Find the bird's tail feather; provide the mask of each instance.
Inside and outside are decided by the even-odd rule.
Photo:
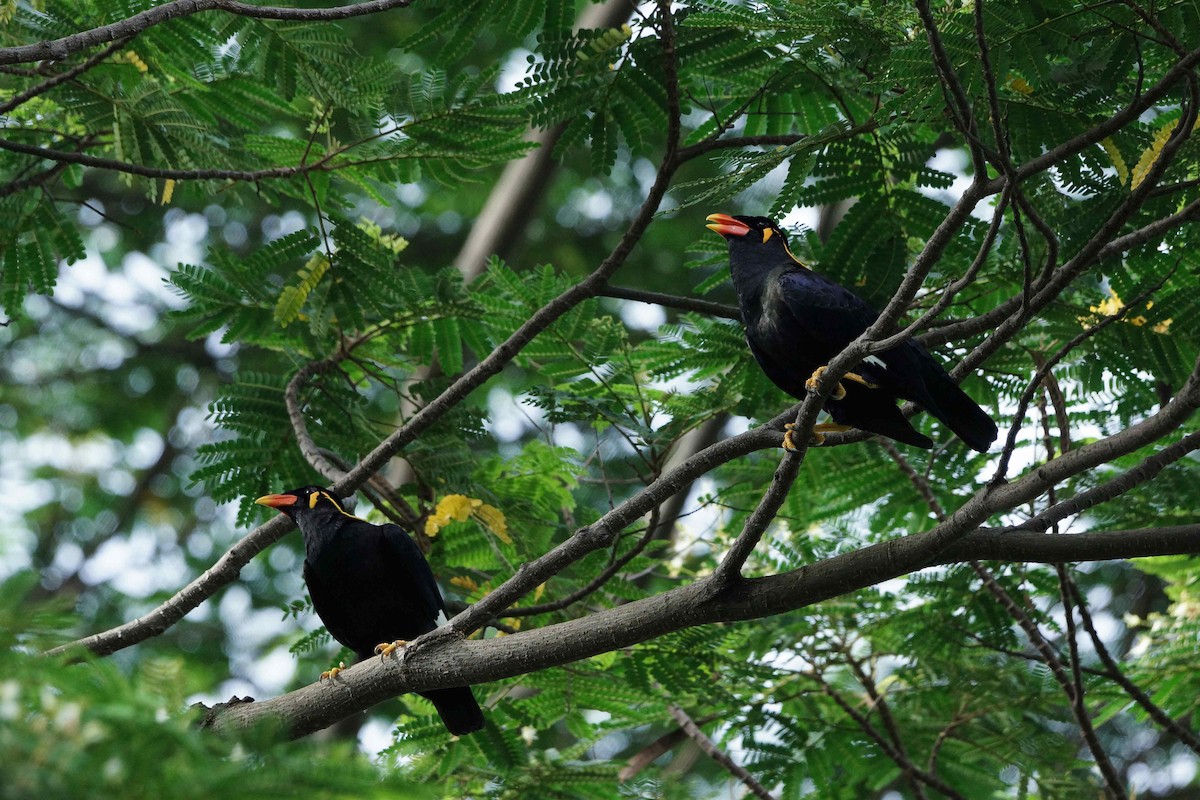
[[[432,702],[449,732],[460,736],[480,730],[485,725],[482,711],[469,687],[430,690],[419,694]]]
[[[886,430],[877,430],[873,428],[865,428],[872,432],[882,434],[899,442],[925,449],[932,449],[934,443],[928,437],[911,427],[911,425],[901,426],[887,426]]]
[[[938,369],[939,375],[926,375],[926,386],[934,403],[928,410],[970,447],[978,452],[986,452],[997,437],[998,431],[996,424],[990,416],[946,374],[944,370]]]

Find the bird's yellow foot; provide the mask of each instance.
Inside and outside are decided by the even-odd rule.
[[[816,391],[818,387],[818,381],[829,366],[825,365],[817,368],[805,382],[806,389],[810,391]],[[849,380],[860,384],[868,388],[873,389],[877,388],[877,385],[870,382],[857,373],[849,372],[844,375],[841,380]],[[831,399],[836,400],[842,400],[846,395],[846,390],[840,381],[835,387],[831,395]]]
[[[784,437],[782,447],[789,452],[793,452],[797,450],[797,448],[793,440],[793,435],[797,426],[795,423],[786,423]],[[821,442],[816,442],[814,443],[818,444]]]
[[[850,430],[851,426],[837,424],[838,423],[822,423],[814,426],[810,433],[810,446],[821,446],[825,440],[824,433],[844,432]],[[796,428],[796,423],[786,423],[783,445],[784,449],[790,452],[797,450],[793,438]]]
[[[374,652],[381,656],[381,661],[395,652],[405,647],[409,643],[405,640],[399,639],[389,643],[385,642],[378,645],[374,648]]]
[[[344,662],[339,662],[338,666],[332,667],[330,670],[322,672],[319,679],[323,683],[326,679],[332,681],[341,672],[345,670]]]
[[[816,424],[812,431],[812,443],[816,446],[824,443],[825,439],[824,433],[838,433],[847,431],[852,429],[852,426],[844,425],[831,422]]]
[[[808,391],[813,392],[817,391],[818,387],[818,382],[824,372],[828,369],[828,365],[824,365],[817,368],[805,382],[805,386]],[[844,398],[846,394],[845,387],[839,382],[835,386],[829,398],[835,400],[840,400]]]
[[[878,385],[870,382],[857,373],[851,372],[844,375],[842,380],[850,380],[859,383],[867,388],[872,389],[878,388]]]

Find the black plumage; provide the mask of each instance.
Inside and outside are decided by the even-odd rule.
[[[402,528],[393,524],[376,525],[349,514],[337,497],[319,487],[309,486],[281,494],[261,496],[256,503],[273,507],[290,517],[300,527],[306,551],[303,573],[314,608],[332,637],[355,653],[359,660],[368,658],[396,640],[411,640],[438,627],[445,619],[444,603],[430,567],[414,541]],[[420,692],[434,704],[449,732],[460,735],[479,730],[485,724],[482,712],[468,686]]]
[[[768,217],[710,215],[708,227],[724,236],[729,243],[730,267],[750,349],[767,376],[780,388],[800,400],[806,395],[806,383],[876,320],[878,313],[862,298],[828,278],[810,270],[790,253],[784,233]],[[860,362],[825,404],[835,425],[855,427],[919,447],[932,448],[932,440],[912,427],[895,402],[899,399],[912,400],[922,406],[974,449],[985,453],[998,434],[995,423],[953,380],[922,344],[912,339]]]

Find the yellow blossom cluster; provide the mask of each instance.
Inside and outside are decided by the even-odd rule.
[[[1101,301],[1098,305],[1090,306],[1089,310],[1094,313],[1109,316],[1119,313],[1126,306],[1114,289],[1109,289],[1109,296]],[[1166,334],[1174,319],[1170,318],[1156,324],[1151,328],[1155,333]],[[1139,315],[1135,317],[1126,317],[1124,321],[1139,327],[1143,326],[1148,322],[1145,316]],[[1147,310],[1153,307],[1153,300],[1146,304]],[[1080,319],[1086,325],[1091,323],[1087,319]]]
[[[502,511],[478,499],[459,494],[445,495],[439,502],[433,514],[425,522],[425,534],[431,538],[436,536],[440,530],[452,521],[464,522],[471,517],[506,544],[513,544],[512,540],[507,531],[506,518]]]

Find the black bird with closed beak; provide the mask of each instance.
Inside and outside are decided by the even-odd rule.
[[[766,217],[713,214],[707,217],[708,228],[722,235],[729,243],[730,268],[750,348],[763,371],[777,386],[797,399],[803,399],[829,363],[877,319],[878,313],[859,296],[826,277],[811,271],[790,252],[784,232]],[[825,405],[833,422],[814,426],[811,441],[820,445],[823,433],[858,428],[918,447],[931,448],[934,442],[911,426],[896,404],[898,399],[913,400],[948,427],[971,448],[985,453],[997,436],[997,425],[953,380],[923,345],[911,338],[892,348],[867,358],[842,378]],[[785,448],[794,449],[790,427],[784,441]]]
[[[319,487],[309,486],[283,493],[261,496],[254,502],[277,509],[298,524],[304,540],[306,556],[302,572],[315,610],[333,638],[354,652],[360,661],[375,655],[388,656],[412,640],[446,622],[444,603],[430,567],[416,544],[403,529],[394,524],[374,525],[347,512],[339,498]],[[455,735],[469,734],[484,727],[484,716],[469,686],[424,691],[419,693],[433,703],[447,729]],[[341,669],[335,668],[321,677],[334,677]]]

